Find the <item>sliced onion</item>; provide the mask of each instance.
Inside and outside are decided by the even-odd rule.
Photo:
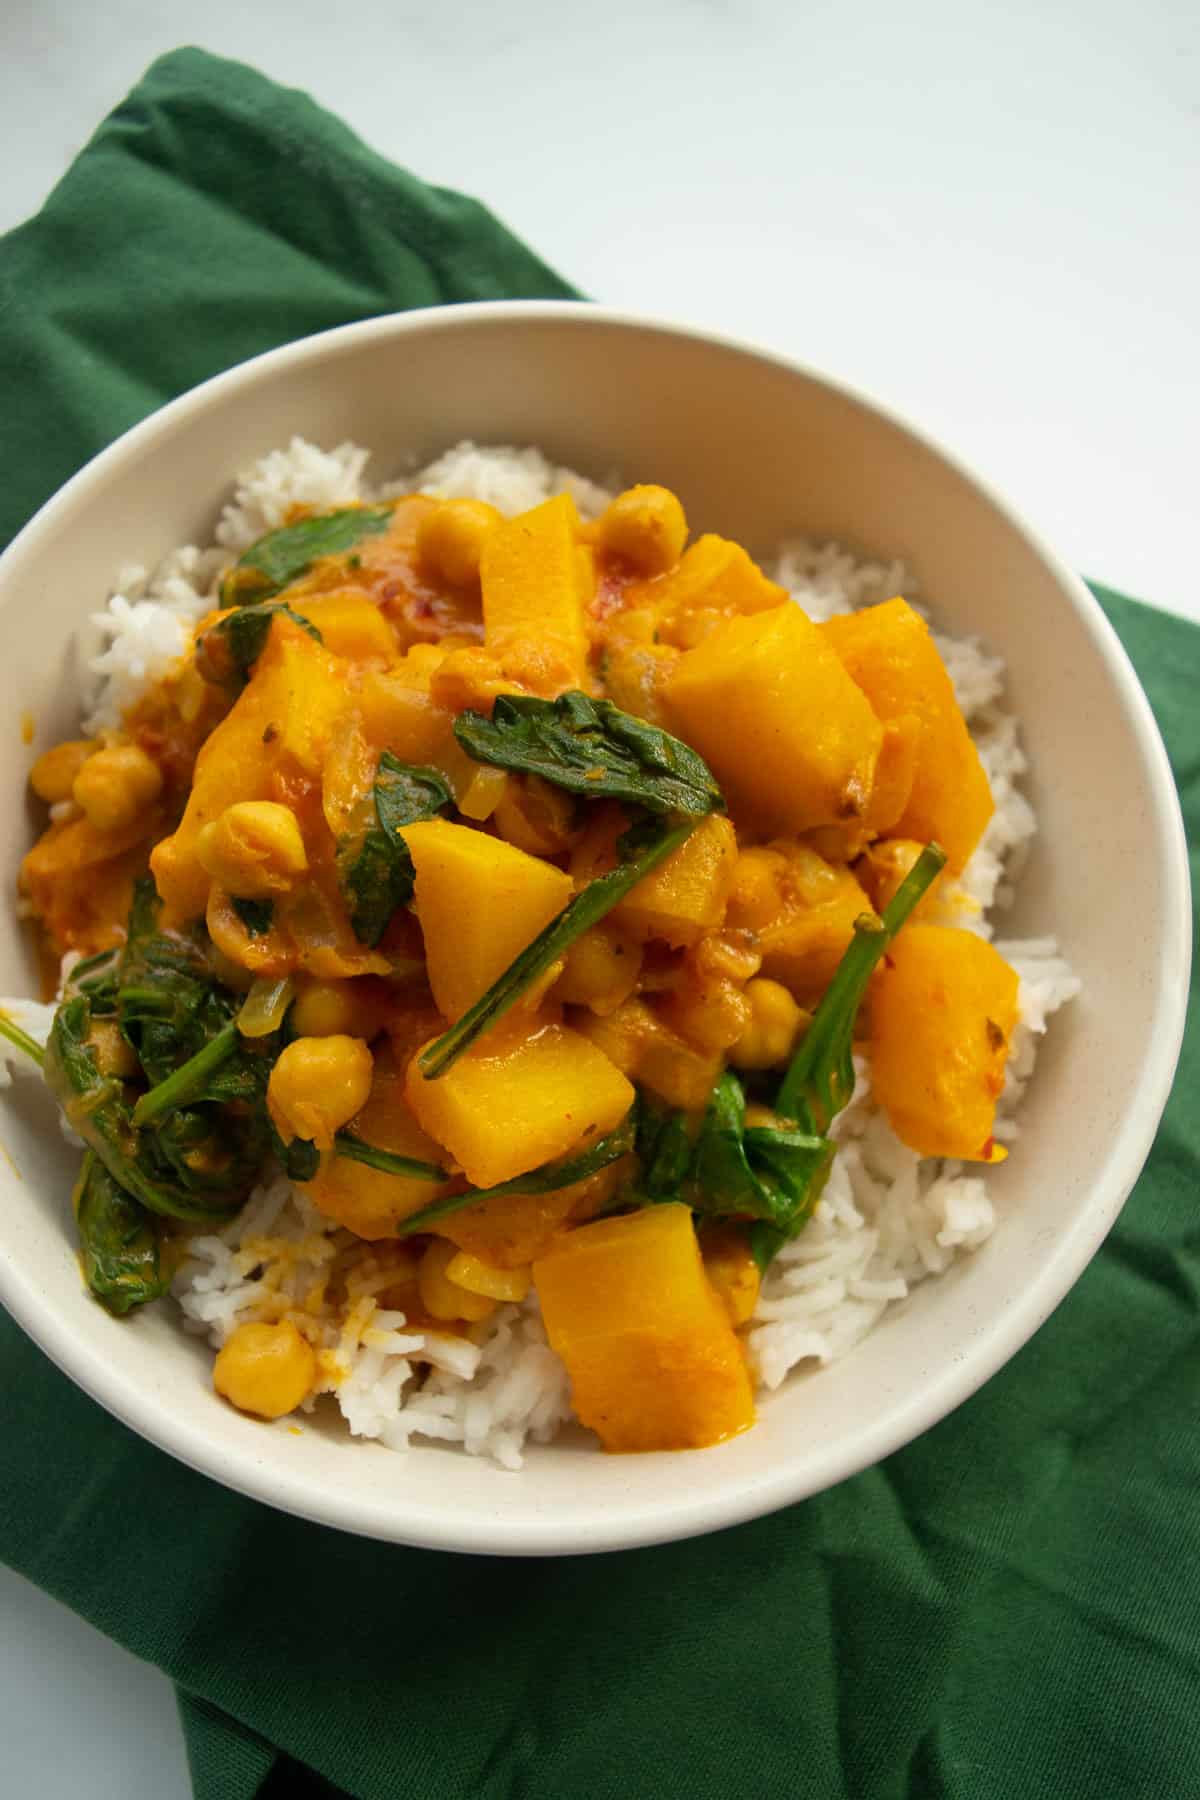
[[[242,1035],[250,1037],[263,1037],[279,1029],[294,995],[295,985],[291,976],[276,979],[263,977],[255,980],[237,1018],[238,1028]]]

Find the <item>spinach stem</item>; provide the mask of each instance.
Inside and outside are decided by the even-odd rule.
[[[819,1133],[826,1133],[834,1116],[849,1102],[854,1084],[852,1057],[853,1028],[869,979],[882,955],[946,863],[945,853],[935,842],[927,845],[881,915],[865,914],[855,921],[855,934],[814,1014],[811,1023],[783,1079],[773,1108],[778,1115]]]
[[[209,1076],[233,1054],[237,1046],[239,1036],[236,1021],[231,1021],[183,1065],[143,1095],[133,1108],[132,1121],[137,1128],[148,1124],[173,1108],[185,1105],[203,1091]]]
[[[542,973],[574,942],[615,907],[636,884],[678,850],[701,820],[691,815],[669,828],[638,855],[588,883],[518,956],[463,1016],[421,1054],[417,1064],[428,1081],[443,1076],[465,1051],[495,1025]]]
[[[348,1131],[344,1130],[336,1133],[334,1142],[335,1154],[388,1174],[435,1183],[448,1179],[448,1172],[438,1165],[404,1156],[370,1144]]]
[[[635,1120],[633,1108],[625,1119],[609,1133],[583,1151],[571,1152],[559,1160],[539,1167],[490,1188],[470,1188],[437,1201],[404,1219],[397,1227],[397,1235],[403,1237],[422,1231],[441,1218],[486,1200],[510,1196],[549,1193],[585,1180],[632,1150],[635,1139]]]
[[[7,1040],[40,1066],[44,1065],[44,1050],[5,1012],[0,1010],[0,1036]]]

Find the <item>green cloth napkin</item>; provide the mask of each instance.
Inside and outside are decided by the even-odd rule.
[[[135,1437],[69,1384],[7,1319],[0,1322],[0,1550],[11,1564],[176,1681],[196,1792],[205,1800],[351,1795],[367,1800],[600,1800],[818,1796],[1158,1800],[1200,1792],[1200,1285],[1198,1039],[1194,1017],[1174,1098],[1148,1168],[1103,1251],[1049,1323],[980,1394],[906,1450],[814,1501],[708,1539],[599,1559],[488,1561],[377,1546],[275,1513],[208,1482]],[[36,219],[0,244],[1,535],[7,535],[87,457],[153,407],[216,370],[288,338],[389,309],[502,295],[559,297],[572,291],[472,201],[428,187],[381,161],[305,98],[194,50],[165,57],[104,125]],[[1170,747],[1193,842],[1200,841],[1200,634],[1192,626],[1097,589],[1136,663]]]

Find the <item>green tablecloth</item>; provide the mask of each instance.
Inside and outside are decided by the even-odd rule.
[[[197,1794],[208,1800],[346,1793],[368,1800],[478,1796],[525,1800],[948,1796],[1171,1797],[1200,1793],[1200,1237],[1195,1020],[1173,1100],[1149,1166],[1106,1247],[1050,1322],[986,1389],[910,1448],[818,1499],[710,1539],[601,1559],[491,1562],[376,1546],[288,1518],[224,1491],[134,1437],[63,1379],[9,1320],[0,1320],[0,1554],[177,1683]],[[35,220],[0,243],[0,538],[6,538],[84,459],[164,400],[219,369],[289,338],[398,307],[499,296],[561,297],[573,291],[474,202],[426,186],[367,152],[335,119],[243,68],[186,50],[163,59],[104,125]],[[1192,626],[1098,589],[1139,670],[1171,750],[1194,843],[1200,831],[1200,634]]]

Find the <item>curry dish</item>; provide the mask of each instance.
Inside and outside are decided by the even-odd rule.
[[[989,782],[924,619],[900,598],[817,624],[731,540],[689,534],[680,500],[661,486],[634,486],[585,523],[566,493],[510,518],[480,500],[408,497],[292,515],[229,567],[188,651],[108,733],[47,750],[31,779],[52,820],[24,860],[20,884],[52,965],[74,953],[45,1054],[45,1075],[86,1149],[75,1200],[84,1272],[97,1301],[121,1315],[164,1292],[187,1234],[220,1228],[273,1168],[365,1247],[378,1299],[414,1328],[475,1340],[497,1307],[536,1295],[550,1343],[567,1367],[575,1413],[614,1452],[711,1446],[752,1424],[754,1383],[743,1341],[765,1269],[811,1220],[836,1150],[829,1131],[853,1092],[857,1053],[899,1139],[924,1156],[997,1162],[993,1123],[1017,1011],[1017,974],[984,938],[954,923],[948,897],[993,813]],[[261,1418],[286,1416],[332,1377],[312,1321],[331,1296],[289,1297],[237,1325],[214,1362],[217,1390]]]

